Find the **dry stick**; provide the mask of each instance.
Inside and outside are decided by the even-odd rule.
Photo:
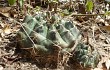
[[[70,19],[73,19],[73,16],[98,16],[99,15],[104,16],[106,14],[75,14],[73,13],[67,16],[66,17]]]
[[[0,54],[0,58],[1,57],[9,55],[13,54],[12,53],[8,53],[0,49],[0,53],[1,53],[1,52],[5,54]]]
[[[93,40],[96,42],[95,37],[95,26],[93,26],[92,29]]]
[[[73,53],[78,44],[80,39],[80,35],[77,40],[76,40],[74,45],[71,49]]]
[[[103,15],[105,14],[75,14],[73,13],[71,14],[67,17],[78,16],[94,16]]]

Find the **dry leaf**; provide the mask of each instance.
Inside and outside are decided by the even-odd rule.
[[[3,68],[4,67],[0,66],[0,70],[3,70]]]
[[[0,14],[6,17],[9,17],[10,15],[10,13],[4,13],[0,12]]]
[[[103,30],[110,31],[110,26],[101,26],[99,27]]]
[[[25,6],[29,8],[34,8],[29,4],[25,4]]]
[[[109,70],[110,66],[110,60],[108,60],[110,59],[106,60],[105,64],[107,68],[107,70]]]
[[[101,16],[97,16],[96,18],[96,22],[99,23],[100,22],[104,23],[105,22],[104,19],[101,18]]]
[[[100,68],[93,68],[95,69],[90,69],[93,70],[104,70]]]
[[[6,35],[11,33],[12,30],[9,25],[6,25],[3,29],[3,33],[7,34]]]
[[[105,40],[107,38],[101,34],[100,33],[99,38]]]
[[[8,13],[11,8],[12,7],[1,7],[0,10],[0,12],[4,13]]]

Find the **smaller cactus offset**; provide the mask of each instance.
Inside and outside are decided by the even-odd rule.
[[[81,64],[85,67],[90,67],[95,68],[97,65],[100,59],[100,56],[97,50],[95,48],[95,50],[91,52],[90,50],[89,52],[90,48],[88,45],[85,45],[80,43],[76,46],[78,47],[74,50],[76,50],[75,55],[75,57],[80,63]]]
[[[78,39],[79,40],[81,39],[81,35],[79,31],[73,22],[65,18],[60,17],[59,15],[55,14],[51,16],[50,15],[49,13],[45,12],[38,12],[37,14],[33,16],[29,15],[27,15],[24,19],[23,24],[23,28],[19,29],[21,30],[19,31],[17,36],[18,40],[19,42],[17,43],[20,45],[19,48],[32,48],[32,47],[36,50],[38,50],[35,52],[46,55],[46,54],[50,55],[48,54],[54,54],[51,52],[55,51],[54,46],[59,46],[63,49],[61,49],[62,53],[66,51],[68,52],[72,52],[70,51],[71,49],[74,45],[74,41]],[[75,51],[76,49],[76,55],[75,57],[82,63],[80,64],[84,64],[84,66],[90,66],[94,67],[94,64],[95,62],[98,63],[98,60],[94,60],[98,58],[98,56],[90,57],[95,54],[92,54],[89,56],[87,55],[88,53],[88,47],[85,47],[85,45],[80,43],[76,46]],[[19,41],[19,40],[23,40],[21,41]],[[29,39],[31,38],[32,40]]]

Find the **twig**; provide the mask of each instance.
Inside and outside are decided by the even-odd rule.
[[[76,39],[74,46],[70,49],[73,51],[70,51],[74,53],[75,49],[77,46],[79,42],[79,41],[81,38],[80,37],[82,36],[79,35],[78,39]]]
[[[103,15],[105,14],[76,14],[73,13],[67,17],[78,16],[94,16]]]
[[[7,55],[11,55],[13,53],[7,53],[4,51],[0,49],[0,53],[4,53],[2,54],[0,54],[0,57],[7,56]]]

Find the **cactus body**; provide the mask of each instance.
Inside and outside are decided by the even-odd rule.
[[[27,34],[25,33],[22,28],[21,28],[20,32],[22,32],[17,34],[21,35],[20,37],[26,40],[29,40],[26,38],[28,38],[27,35],[28,33],[31,38],[32,36],[34,40],[32,41],[35,41],[35,44],[45,46],[45,48],[46,48],[53,44],[54,45],[58,45],[64,48],[68,48],[69,44],[70,46],[72,42],[76,39],[77,39],[78,32],[77,32],[78,30],[76,29],[71,21],[64,19],[63,19],[56,14],[54,14],[51,18],[51,22],[49,23],[47,19],[45,19],[49,17],[47,16],[51,14],[47,13],[49,14],[43,13],[39,12],[41,13],[39,13],[36,15],[32,17],[33,16],[28,15],[26,16],[23,22],[24,22],[24,28],[27,33]],[[24,43],[26,43],[26,42],[28,43],[27,41],[25,42]],[[31,41],[30,44],[32,44]]]
[[[38,52],[45,54],[48,53],[50,53],[55,50],[52,48],[55,46],[60,46],[62,49],[62,53],[67,52],[72,52],[71,48],[74,46],[74,41],[78,39],[79,40],[81,39],[81,35],[80,32],[74,24],[74,23],[70,21],[65,18],[62,18],[57,15],[56,14],[50,17],[49,18],[50,14],[48,13],[49,14],[43,13],[39,13],[33,17],[29,15],[26,16],[23,22],[24,28],[24,29],[22,27],[21,29],[18,33],[18,38],[20,39],[24,39],[18,43],[20,44],[22,48],[27,48],[34,47],[37,51]],[[88,53],[88,46],[86,46],[83,44],[78,42],[78,44],[75,49],[75,54],[77,55],[75,55],[82,65],[82,63],[86,66],[90,66],[94,67],[95,66],[93,65],[99,63],[97,62],[99,61],[94,59],[98,59],[99,56],[94,54],[98,54],[96,53],[90,54],[95,56],[93,57],[89,56],[91,55],[87,55]],[[27,35],[27,34],[32,38],[33,42],[31,41]],[[34,41],[34,45],[33,43]],[[25,29],[25,32],[24,30]]]

